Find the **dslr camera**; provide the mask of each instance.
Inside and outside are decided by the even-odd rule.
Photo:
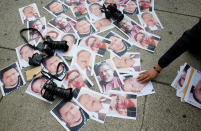
[[[54,54],[55,50],[60,50],[64,52],[68,50],[69,46],[68,46],[66,41],[54,41],[49,37],[51,36],[47,36],[45,41],[43,43],[39,44],[38,44],[37,48],[40,50],[45,52],[48,56],[52,56]]]
[[[46,82],[43,87],[41,91],[42,97],[50,101],[54,101],[56,97],[57,96],[58,96],[68,101],[70,101],[71,100],[73,96],[72,92],[72,88],[65,89],[58,87],[57,87],[56,83],[51,80],[50,80]]]
[[[124,16],[121,11],[120,12],[117,8],[117,5],[115,4],[110,4],[106,7],[105,7],[104,3],[101,9],[101,12],[104,12],[107,19],[110,19],[111,18],[116,21],[119,22],[122,20],[123,20]]]

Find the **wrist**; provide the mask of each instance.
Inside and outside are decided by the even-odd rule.
[[[160,65],[157,64],[157,65],[152,68],[158,73],[160,73],[162,71],[162,67],[161,69]]]

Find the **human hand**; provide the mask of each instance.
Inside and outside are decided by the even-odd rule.
[[[144,72],[140,73],[140,74],[137,79],[139,82],[144,83],[149,81],[157,77],[159,73],[154,69],[152,68]]]

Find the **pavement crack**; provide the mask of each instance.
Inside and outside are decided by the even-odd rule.
[[[147,100],[147,96],[145,96],[144,104],[143,108],[143,112],[142,123],[140,127],[140,131],[142,130],[144,121],[145,112],[145,108]]]
[[[171,84],[169,83],[159,81],[155,80],[152,80],[152,82],[153,82],[164,85],[171,86]]]
[[[3,96],[1,96],[0,101],[1,102],[3,98]]]
[[[11,48],[5,47],[0,46],[0,49],[5,49],[14,51],[16,50]]]
[[[168,13],[180,15],[187,16],[191,17],[200,18],[199,16],[190,15],[181,13],[173,12],[164,10],[156,9],[155,10],[163,12],[167,12]]]

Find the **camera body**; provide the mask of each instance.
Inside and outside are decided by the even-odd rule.
[[[105,12],[105,15],[107,19],[110,19],[111,18],[117,21],[118,22],[120,22],[122,19],[123,21],[124,15],[121,13],[122,12],[117,9],[117,5],[115,4],[109,4],[107,7],[107,9],[103,3],[103,7],[101,9],[102,12]]]
[[[35,66],[40,66],[41,62],[42,64],[43,56],[41,54],[35,53],[34,53],[32,57],[29,57],[29,64]]]
[[[37,46],[37,47],[40,51],[44,51],[48,56],[52,56],[54,54],[55,50],[59,50],[64,51],[62,52],[68,51],[69,46],[68,46],[66,41],[54,41],[49,37],[51,36],[47,36],[45,41],[44,42],[40,44],[40,42]]]
[[[54,101],[55,100],[55,96],[59,96],[59,97],[63,98],[68,101],[72,99],[73,95],[72,92],[72,88],[65,89],[63,88],[57,87],[56,83],[53,82],[53,81],[49,81],[45,83],[41,91],[42,97],[50,101]]]

